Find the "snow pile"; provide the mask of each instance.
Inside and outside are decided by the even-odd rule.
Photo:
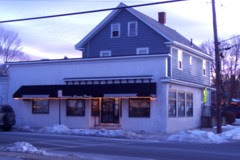
[[[113,137],[117,137],[134,138],[140,138],[140,135],[137,134],[133,132],[121,130],[115,130],[99,129],[72,129],[72,134],[77,135],[85,135],[96,136]]]
[[[181,131],[176,133],[169,136],[168,136],[167,140],[170,141],[186,142],[201,143],[223,143],[228,141],[222,137],[218,135],[213,133],[214,132],[210,132],[199,130],[188,130],[186,131]]]
[[[18,152],[27,153],[36,154],[47,155],[46,152],[46,151],[38,149],[31,144],[26,142],[17,142],[12,145],[6,146],[8,147],[3,147],[2,150],[12,152]]]
[[[69,128],[64,125],[55,125],[51,126],[47,126],[39,130],[39,132],[44,133],[59,134],[71,134],[71,130]]]
[[[240,128],[239,127],[235,127],[231,129],[222,133],[221,136],[226,139],[229,140],[240,140]]]
[[[113,137],[131,138],[142,138],[141,135],[137,134],[134,132],[121,130],[119,129],[114,130],[102,129],[69,129],[67,126],[63,125],[54,125],[52,126],[47,126],[35,132],[45,133],[56,134],[60,134],[75,135],[92,136],[96,136]]]

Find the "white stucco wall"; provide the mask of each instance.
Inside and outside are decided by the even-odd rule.
[[[31,63],[26,63],[10,65],[9,70],[9,94],[8,98],[9,102],[13,107],[16,112],[17,125],[27,125],[39,127],[42,127],[47,125],[58,124],[59,118],[58,101],[51,101],[49,114],[32,114],[31,101],[13,100],[12,95],[23,85],[35,85],[58,84],[64,84],[63,78],[86,77],[100,77],[123,76],[134,76],[153,75],[153,81],[157,82],[157,99],[152,101],[151,102],[151,118],[134,118],[128,117],[128,101],[123,101],[121,124],[123,129],[131,130],[166,131],[165,111],[166,113],[166,93],[165,95],[166,89],[163,84],[160,85],[159,79],[166,76],[166,57],[158,56],[149,56],[145,57],[139,56],[136,58],[115,58],[92,60],[82,60],[70,61],[66,60],[61,62]],[[90,108],[90,102],[87,102],[86,106],[85,117],[74,117],[66,116],[66,102],[62,101],[61,104],[61,117],[62,123],[72,128],[90,128],[94,126],[94,117],[91,117]]]
[[[8,104],[8,77],[0,77],[0,105],[3,104]]]
[[[167,120],[167,132],[175,132],[180,130],[189,129],[200,127],[201,121],[201,113],[202,95],[202,89],[195,88],[177,85],[175,84],[168,84],[167,88],[173,90],[193,93],[193,117],[168,117],[168,110],[166,110]]]

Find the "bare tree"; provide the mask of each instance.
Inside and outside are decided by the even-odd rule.
[[[0,57],[4,63],[13,61],[24,60],[29,60],[28,56],[25,55],[21,50],[22,50],[21,41],[16,32],[10,31],[3,28],[0,28]]]
[[[240,87],[240,37],[235,36],[237,38],[233,38],[231,41],[223,42],[220,45],[220,50],[222,66],[221,76],[222,74],[221,83],[221,91],[222,99],[226,102],[230,102],[232,98],[240,98],[240,91],[239,93]],[[205,42],[200,46],[205,52],[214,56],[214,47],[213,42]],[[211,77],[213,85],[215,86],[215,69],[216,71],[215,64],[214,60],[211,66]]]

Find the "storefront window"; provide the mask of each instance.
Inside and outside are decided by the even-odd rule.
[[[191,93],[187,93],[186,96],[186,114],[188,117],[192,117],[193,115],[193,94]]]
[[[185,93],[183,92],[178,92],[178,117],[184,117],[185,115]]]
[[[83,100],[67,100],[67,116],[85,116],[85,101]]]
[[[169,91],[169,105],[168,103],[169,109],[168,111],[169,117],[176,117],[176,108],[177,102],[176,95],[176,91]]]
[[[48,114],[49,112],[49,101],[47,100],[33,100],[32,109],[32,113],[39,114]]]
[[[99,105],[99,99],[92,99],[91,102],[91,115],[94,116],[99,116],[100,112],[99,107],[100,103]]]
[[[130,99],[129,102],[129,117],[150,117],[150,100],[149,98],[145,98],[143,99]]]

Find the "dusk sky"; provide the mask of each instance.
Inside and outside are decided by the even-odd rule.
[[[0,24],[4,28],[18,32],[21,39],[24,52],[34,57],[33,59],[50,58],[48,59],[68,57],[81,57],[80,52],[74,49],[74,45],[78,42],[98,24],[98,23],[111,12],[98,12],[100,13],[95,13],[48,19],[28,21]],[[193,42],[199,45],[201,42],[213,39],[212,12],[211,0],[189,0],[189,1],[135,8],[137,10],[157,20],[157,13],[163,11],[167,12],[167,21],[166,25],[176,30],[184,36],[189,39],[193,38]],[[139,0],[105,0],[101,1],[95,0],[0,0],[0,21],[14,19],[48,15],[83,11],[115,7],[121,2],[125,3],[127,5],[141,4],[144,3],[155,2],[157,1]],[[240,23],[239,19],[240,11],[240,0],[216,0],[216,3],[219,39],[226,39],[234,35],[240,35]]]

